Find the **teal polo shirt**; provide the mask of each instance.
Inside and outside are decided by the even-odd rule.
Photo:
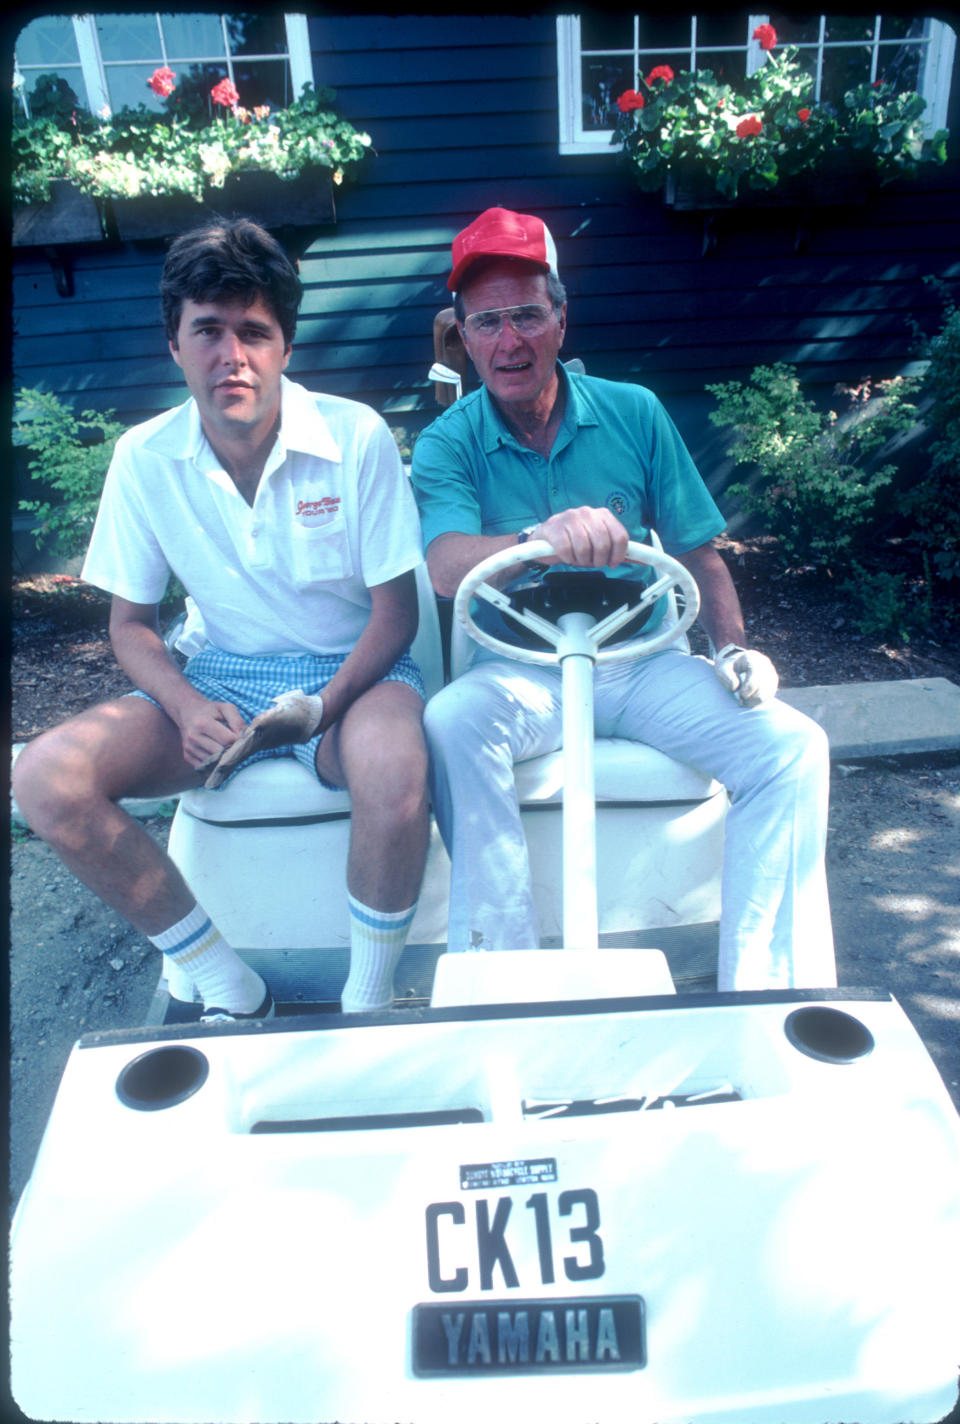
[[[606,506],[622,521],[635,541],[647,542],[651,527],[657,531],[666,552],[675,556],[700,546],[722,532],[725,523],[672,422],[658,399],[647,388],[568,372],[558,364],[559,375],[567,390],[564,417],[548,459],[524,447],[509,431],[484,387],[459,400],[420,434],[414,448],[411,473],[426,545],[447,532],[492,535],[511,533],[546,520],[553,513],[580,506]],[[646,577],[635,568],[622,570],[625,576]]]

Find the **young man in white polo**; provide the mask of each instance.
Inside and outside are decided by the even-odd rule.
[[[418,627],[415,568],[423,559],[417,514],[394,442],[383,420],[363,404],[309,392],[286,377],[302,288],[293,266],[273,238],[251,221],[237,220],[188,232],[171,245],[161,280],[161,301],[171,354],[183,372],[191,396],[184,404],[126,432],[117,442],[82,577],[111,593],[110,635],[116,656],[138,692],[86,711],[28,744],[15,765],[14,794],[28,822],[77,876],[151,940],[199,989],[205,1018],[268,1018],[275,1010],[269,987],[224,941],[168,856],[119,805],[120,798],[169,795],[203,783],[212,767],[277,695],[298,688],[317,697],[311,722],[284,746],[255,750],[253,757],[294,754],[325,783],[349,789],[353,816],[347,874],[352,926],[350,975],[343,992],[343,1010],[375,1009],[392,1001],[392,974],[416,907],[428,835],[422,680],[407,651]],[[172,571],[195,604],[192,645],[199,648],[181,671],[161,640],[157,612]],[[238,897],[257,866],[236,866]]]

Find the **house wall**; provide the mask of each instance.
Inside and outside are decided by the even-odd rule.
[[[450,300],[445,286],[451,238],[482,208],[497,204],[542,214],[556,239],[570,302],[566,355],[581,356],[592,374],[647,384],[665,400],[712,487],[721,488],[729,473],[721,435],[709,424],[705,383],[746,376],[757,362],[795,362],[813,392],[827,397],[834,382],[901,372],[916,356],[916,330],[936,331],[942,300],[926,279],[960,282],[960,185],[956,160],[917,183],[881,189],[864,202],[799,212],[780,208],[720,213],[706,240],[704,215],[670,211],[658,194],[642,194],[612,154],[560,158],[557,147],[556,47],[554,17],[426,15],[329,15],[310,18],[315,82],[334,86],[342,115],[371,133],[375,150],[337,193],[337,223],[309,246],[300,263],[306,291],[290,374],[306,384],[368,401],[394,424],[415,432],[438,411],[429,382],[432,316]],[[110,406],[130,422],[183,399],[184,388],[162,338],[156,293],[164,246],[160,242],[77,248],[74,261],[75,296],[60,298],[42,252],[17,251],[13,266],[16,383],[55,391],[81,408]]]

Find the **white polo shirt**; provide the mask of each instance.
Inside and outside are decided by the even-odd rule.
[[[281,389],[281,426],[251,507],[239,493],[204,435],[194,399],[131,429],[118,438],[82,573],[84,580],[134,603],[156,604],[162,599],[172,569],[195,602],[207,641],[223,650],[248,655],[283,652],[347,653],[353,648],[369,617],[370,589],[416,567],[423,559],[419,519],[393,437],[382,418],[364,404],[313,392],[283,377]]]

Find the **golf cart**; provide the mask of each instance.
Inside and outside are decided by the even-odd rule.
[[[31,1417],[108,1421],[285,1421],[443,1424],[547,1417],[555,1424],[819,1424],[939,1421],[957,1401],[960,1120],[912,1025],[886,991],[679,992],[659,950],[600,947],[608,910],[590,860],[593,812],[592,662],[604,656],[643,656],[686,631],[698,598],[686,572],[660,552],[631,545],[630,556],[656,568],[649,596],[630,609],[563,609],[554,629],[548,606],[518,614],[541,643],[520,655],[561,658],[564,683],[563,950],[439,955],[430,999],[376,1014],[292,1013],[268,1023],[169,1023],[85,1036],[70,1057],[33,1175],[18,1208],[12,1243],[13,1393]],[[455,602],[456,622],[482,641],[471,604],[479,596],[508,614],[489,559],[470,574]],[[668,591],[677,582],[684,607],[663,628],[603,647]],[[245,826],[225,815],[202,831],[204,855],[247,830],[261,837],[343,824]],[[228,851],[220,858],[240,900],[255,862]],[[724,797],[701,783],[680,814]],[[529,542],[521,553],[535,560],[550,546]]]

